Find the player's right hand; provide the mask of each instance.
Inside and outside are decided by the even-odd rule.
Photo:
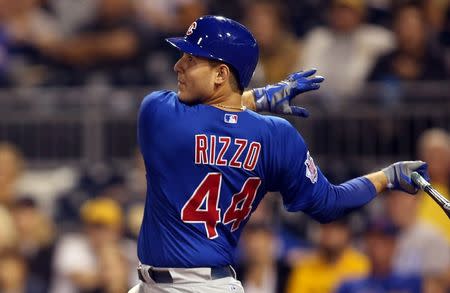
[[[301,93],[309,91],[320,89],[320,83],[324,81],[324,78],[320,76],[312,76],[316,73],[316,69],[310,69],[312,70],[296,72],[288,76],[286,80],[281,81],[275,84],[253,89],[253,93],[255,97],[256,111],[261,112],[268,112],[280,114],[293,115],[301,117],[309,117],[309,112],[304,108],[295,106],[291,106],[291,100]]]
[[[383,169],[382,170],[386,176],[388,181],[388,189],[394,189],[404,191],[410,194],[416,194],[419,188],[413,181],[411,177],[412,172],[416,171],[429,182],[428,168],[427,164],[422,161],[402,161],[393,164]]]

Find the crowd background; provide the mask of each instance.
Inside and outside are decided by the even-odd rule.
[[[326,79],[318,94],[299,97],[295,103],[312,107],[312,117],[308,120],[291,120],[306,137],[313,155],[329,179],[336,183],[379,168],[392,159],[421,159],[428,162],[432,182],[446,197],[450,198],[450,86],[448,81],[450,66],[450,4],[448,0],[397,1],[391,0],[311,0],[297,1],[231,0],[225,1],[172,0],[0,0],[0,293],[63,293],[124,292],[137,282],[136,240],[142,215],[146,188],[144,164],[136,148],[135,127],[136,108],[145,93],[158,88],[176,88],[176,78],[172,68],[180,54],[164,43],[164,37],[181,35],[199,15],[218,14],[242,21],[253,32],[260,46],[260,60],[251,87],[279,81],[293,71],[315,67]],[[346,292],[450,292],[450,223],[441,210],[424,193],[414,197],[398,192],[385,192],[364,209],[332,223],[321,226],[301,213],[291,214],[283,210],[279,195],[269,193],[252,217],[242,237],[236,268],[247,293],[285,292],[289,293]],[[99,140],[96,125],[103,112],[114,113],[108,119],[107,134]],[[79,115],[84,131],[71,124],[61,124],[64,118]],[[89,144],[97,139],[105,150]]]

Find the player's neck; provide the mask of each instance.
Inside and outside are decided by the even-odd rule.
[[[241,111],[245,110],[245,108],[242,104],[242,97],[239,93],[235,92],[229,93],[230,94],[225,94],[218,92],[217,94],[208,99],[205,103],[206,104],[216,107],[223,110],[230,111]]]

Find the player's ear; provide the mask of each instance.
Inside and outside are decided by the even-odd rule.
[[[229,79],[231,73],[229,68],[228,66],[224,64],[221,64],[216,67],[216,71],[215,82],[218,84],[223,84],[225,81]]]

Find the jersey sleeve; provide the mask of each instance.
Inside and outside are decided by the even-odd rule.
[[[275,170],[275,183],[272,188],[280,192],[283,198],[284,207],[289,211],[298,211],[306,208],[309,204],[309,195],[320,194],[328,183],[327,179],[323,175],[315,163],[305,144],[304,140],[295,128],[290,125],[287,121],[280,121],[276,127],[276,132],[274,144],[272,150],[274,157],[272,169]]]
[[[148,127],[152,125],[153,119],[156,114],[168,106],[165,106],[170,103],[171,100],[175,94],[170,91],[155,91],[146,96],[142,101],[140,107],[139,111],[138,122],[139,126],[144,126]]]
[[[277,128],[276,140],[272,149],[274,157],[272,167],[275,171],[273,177],[276,183],[271,185],[282,194],[284,207],[289,211],[303,211],[319,222],[328,222],[337,218],[365,204],[375,197],[376,193],[375,187],[367,178],[363,177],[356,178],[339,185],[334,185],[329,182],[316,164],[303,139],[296,129],[287,122],[281,123]]]
[[[144,152],[147,148],[144,146],[148,146],[151,135],[158,126],[159,121],[158,116],[166,111],[171,102],[171,100],[175,97],[175,93],[168,91],[155,91],[146,96],[142,101],[140,107],[137,121],[138,127],[138,141],[142,151]]]

